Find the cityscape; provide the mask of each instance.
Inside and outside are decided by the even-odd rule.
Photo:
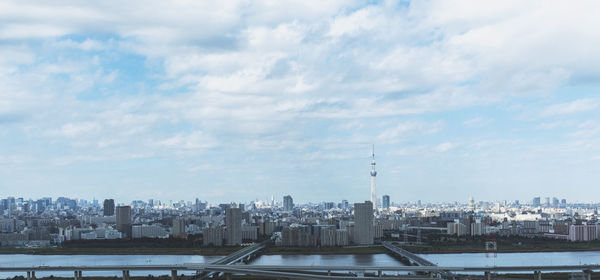
[[[494,280],[600,280],[600,2],[589,0],[568,1],[428,0],[220,0],[146,0],[142,1],[0,0],[0,280],[299,280]]]

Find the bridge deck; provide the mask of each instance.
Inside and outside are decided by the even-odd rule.
[[[410,260],[419,266],[434,266],[436,265],[427,260],[423,258],[419,257],[419,256],[399,247],[395,246],[390,242],[385,241],[381,243],[385,248],[400,256],[404,257]]]

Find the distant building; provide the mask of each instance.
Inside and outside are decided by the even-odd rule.
[[[119,232],[123,233],[125,239],[126,238],[132,238],[132,226],[131,211],[131,207],[129,206],[117,206],[116,209],[116,227]]]
[[[389,209],[390,205],[390,196],[388,195],[384,195],[382,198],[382,207],[385,209]]]
[[[349,204],[347,200],[342,200],[341,205],[341,207],[339,208],[343,209],[347,209],[349,208]]]
[[[132,227],[132,238],[168,238],[169,234],[162,226],[158,225],[135,225],[133,226]]]
[[[553,197],[552,200],[552,207],[559,207],[559,199],[555,197]]]
[[[292,211],[294,207],[294,205],[292,197],[289,195],[283,197],[283,205],[284,211]]]
[[[321,228],[320,237],[320,242],[321,246],[326,247],[336,246],[337,245],[336,238],[336,231],[335,227],[327,227],[322,229]]]
[[[241,209],[237,208],[227,208],[226,211],[226,219],[227,235],[226,233],[227,239],[227,245],[230,246],[240,245],[242,242],[242,213]]]
[[[205,228],[203,232],[203,245],[206,246],[222,246],[223,244],[223,237],[224,239],[223,229],[220,227],[216,227],[214,228]]]
[[[484,223],[482,223],[481,219],[476,219],[474,223],[471,223],[471,235],[475,236],[484,235],[486,234],[486,228]]]
[[[457,220],[454,222],[449,222],[447,225],[447,234],[450,235],[454,235],[461,236],[466,235],[468,234],[467,227],[465,224],[461,223]]]
[[[257,240],[258,238],[258,226],[247,225],[243,225],[241,235],[242,233],[242,240]]]
[[[185,238],[186,237],[185,226],[185,220],[183,219],[178,218],[173,220],[173,224],[172,233],[173,237],[181,238]]]
[[[104,216],[114,216],[115,214],[115,206],[114,199],[105,199],[104,202],[103,208],[103,212]]]
[[[534,208],[535,207],[539,207],[541,204],[541,198],[539,197],[534,197],[533,200],[532,204]]]
[[[354,238],[354,243],[358,245],[370,245],[374,243],[373,220],[373,203],[370,201],[366,201],[363,203],[355,203],[354,206]]]
[[[310,234],[310,230],[307,225],[294,225],[289,227],[283,228],[281,233],[282,239],[282,246],[295,247],[305,247],[316,246],[316,238]]]
[[[597,240],[598,238],[598,225],[570,225],[569,230],[569,240],[572,241],[588,241]]]
[[[343,229],[339,229],[337,230],[336,231],[336,245],[339,246],[345,246],[349,245],[349,235],[347,230]]]

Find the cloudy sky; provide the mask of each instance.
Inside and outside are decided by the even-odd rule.
[[[600,3],[593,1],[389,1],[144,1],[1,1],[0,6],[0,196],[39,197],[115,198],[120,202],[152,198],[177,200],[199,198],[210,202],[247,201],[291,194],[296,201],[358,201],[370,199],[370,144],[375,144],[378,172],[378,195],[389,194],[394,202],[417,201],[466,201],[470,195],[477,200],[530,200],[534,196],[554,196],[583,202],[600,200]]]

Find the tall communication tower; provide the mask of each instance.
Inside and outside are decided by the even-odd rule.
[[[374,149],[374,145],[373,144],[372,152],[371,173],[370,171],[371,179],[371,201],[373,205],[374,209],[377,209],[377,205],[376,186],[376,178],[377,172],[375,169],[376,164],[375,159]]]

